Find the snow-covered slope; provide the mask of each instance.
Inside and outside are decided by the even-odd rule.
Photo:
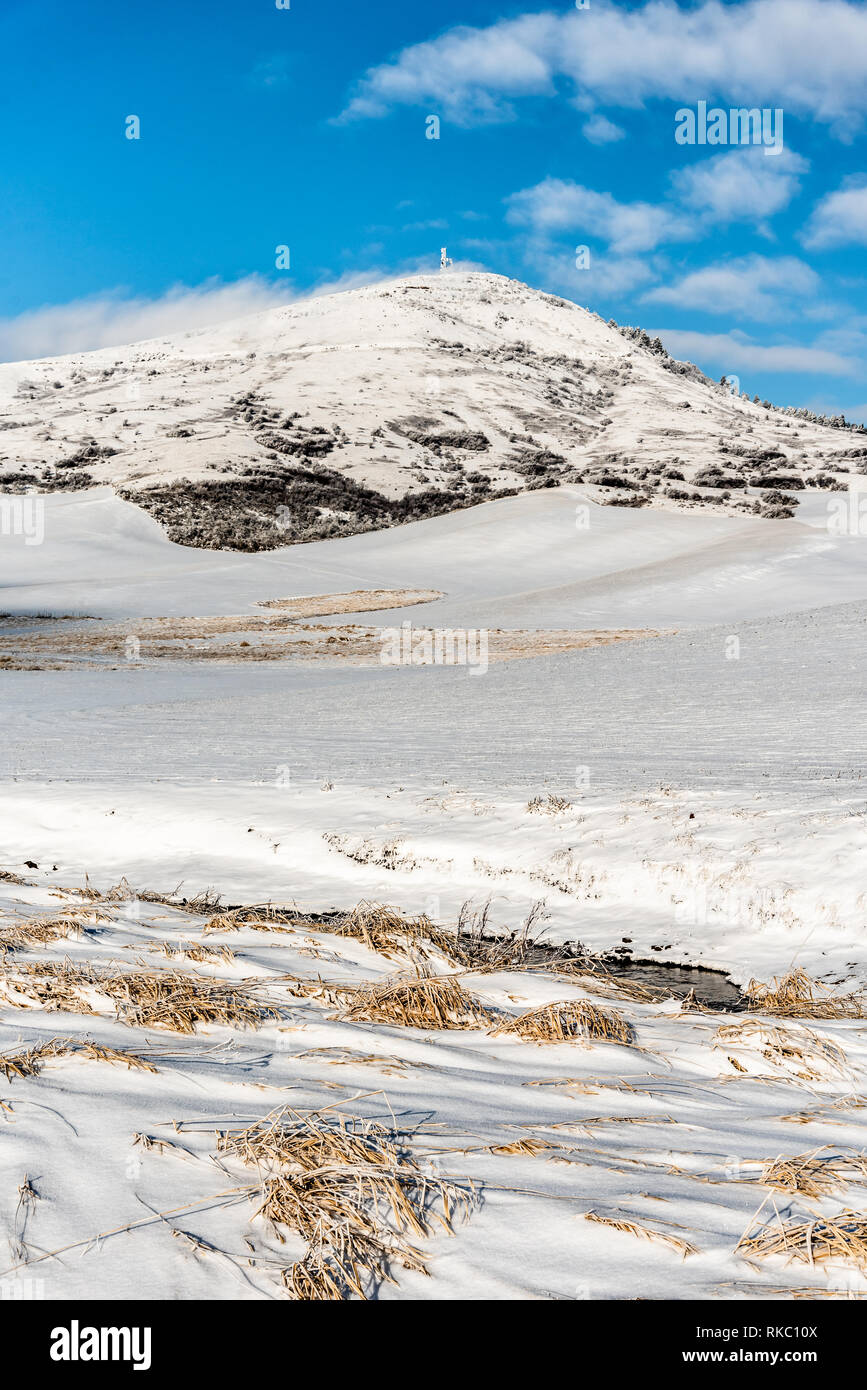
[[[0,691],[0,1063],[5,1121],[1,1177],[11,1249],[0,1269],[0,1297],[274,1298],[305,1246],[292,1231],[283,1245],[262,1217],[261,1177],[215,1149],[215,1131],[237,1133],[283,1106],[384,1124],[430,1173],[480,1194],[454,1234],[424,1242],[431,1278],[409,1269],[375,1295],[405,1299],[863,1297],[863,1267],[814,1257],[814,1221],[864,1207],[864,1079],[865,890],[864,635],[867,622],[867,536],[830,524],[832,499],[803,487],[795,520],[730,515],[733,498],[685,515],[655,487],[652,506],[607,508],[590,478],[609,452],[631,453],[617,475],[682,459],[684,474],[716,461],[748,478],[764,463],[789,472],[862,466],[858,436],[738,401],[577,308],[496,277],[453,275],[332,296],[182,339],[0,370],[0,467],[56,495],[12,498],[0,556],[0,629],[8,644],[108,627],[117,645],[100,664],[2,670]],[[509,930],[533,920],[549,937],[657,969],[658,993],[533,967],[460,974],[492,1022],[440,1028],[348,1016],[340,995],[412,970],[416,952],[380,952],[316,917],[368,900],[430,915],[445,932],[469,917]],[[337,617],[491,629],[642,629],[640,638],[467,668],[460,666],[257,659],[256,636],[222,665],[149,650],[147,625],[188,615],[220,634],[223,615],[259,616],[270,599],[331,594]],[[688,983],[669,963],[768,981],[798,966],[844,1000],[837,1017],[720,1012],[697,975],[698,1005],[662,996]],[[584,1003],[618,1012],[620,1038],[540,1043],[493,1025],[531,1009]],[[193,1032],[122,1002],[131,985],[264,1003],[271,1012],[201,1014]],[[773,1231],[780,1222],[805,1223],[807,1264],[786,1266],[738,1245],[745,1230]],[[206,888],[233,904],[281,901],[312,915],[293,924],[209,922]],[[771,1181],[774,1157],[801,1166],[819,1153],[833,1181],[820,1203]],[[168,540],[157,519],[199,546],[242,541],[269,554],[209,553]],[[339,602],[358,592],[425,605],[349,610]],[[492,491],[551,479],[564,485],[493,500]],[[407,491],[427,501],[414,513],[383,504]],[[131,488],[150,516],[107,487]],[[33,615],[91,615],[79,623]]]
[[[594,502],[584,484],[493,500],[473,508],[388,530],[314,542],[252,555],[204,552],[170,543],[153,519],[104,488],[41,499],[43,543],[30,545],[25,534],[6,536],[0,550],[0,610],[16,614],[83,614],[107,618],[252,613],[263,600],[379,587],[441,590],[445,596],[426,607],[425,618],[436,625],[475,627],[688,627],[786,614],[867,597],[867,536],[832,534],[826,526],[802,524],[810,512],[805,504],[793,522],[606,507]],[[382,620],[386,625],[415,616],[409,608]]]
[[[457,507],[500,490],[602,478],[599,496],[612,499],[611,475],[632,484],[620,497],[647,492],[657,506],[682,507],[693,493],[682,486],[716,468],[724,480],[698,496],[716,506],[728,479],[728,509],[755,507],[743,483],[795,474],[811,486],[818,473],[841,475],[864,464],[864,436],[754,404],[673,360],[642,338],[630,338],[581,307],[497,275],[469,272],[418,277],[306,300],[232,323],[126,347],[0,367],[0,484],[69,490],[98,482],[129,488],[178,538],[196,544],[258,550],[298,539],[379,527]]]

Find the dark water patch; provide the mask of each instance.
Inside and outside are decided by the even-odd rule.
[[[684,999],[691,995],[698,1004],[714,1010],[737,1011],[744,1009],[744,1000],[740,989],[726,973],[704,967],[670,963],[655,959],[634,958],[622,949],[612,953],[595,954],[586,950],[580,943],[549,944],[537,939],[529,941],[517,933],[504,938],[486,934],[470,939],[464,938],[466,955],[480,965],[502,964],[502,968],[564,969],[576,975],[585,974],[621,981],[647,990],[652,997],[660,1001],[666,998]]]
[[[712,1008],[733,1011],[744,1009],[743,997],[738,986],[723,972],[701,967],[671,964],[659,961],[635,959],[617,956],[604,958],[606,971],[611,975],[651,989],[662,989],[680,999],[693,992],[697,1001]]]

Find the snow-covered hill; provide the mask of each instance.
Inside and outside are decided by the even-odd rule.
[[[457,272],[404,279],[311,299],[219,326],[126,347],[0,367],[0,487],[74,490],[108,482],[158,517],[174,539],[201,546],[251,549],[387,526],[486,500],[494,493],[579,481],[598,485],[599,500],[673,508],[708,507],[781,516],[793,505],[780,490],[844,485],[846,472],[865,467],[865,435],[755,404],[670,358],[645,336],[631,336],[576,305],[494,274]]]

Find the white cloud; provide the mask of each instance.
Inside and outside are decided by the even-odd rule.
[[[361,83],[343,118],[379,117],[394,105],[436,101],[452,120],[475,122],[508,119],[514,114],[510,98],[554,92],[553,71],[547,55],[561,28],[558,16],[542,14],[523,16],[488,29],[457,28],[430,42],[414,45],[401,53],[396,62],[372,69]]]
[[[425,257],[410,258],[388,271],[371,264],[367,269],[349,270],[300,293],[287,281],[269,281],[255,274],[225,285],[213,278],[196,287],[177,285],[157,297],[129,296],[119,289],[57,305],[48,305],[0,320],[0,362],[17,362],[142,342],[234,320],[309,298],[342,292],[372,284],[385,284],[411,274],[432,272],[439,264],[438,247]],[[471,260],[455,257],[455,270],[475,270],[486,268]]]
[[[359,83],[343,119],[381,116],[399,104],[427,104],[454,120],[466,122],[513,118],[515,99],[533,95],[553,95],[564,80],[575,99],[636,109],[656,97],[679,102],[718,98],[752,106],[774,106],[830,124],[840,138],[852,138],[867,109],[867,8],[855,0],[741,0],[741,4],[707,0],[681,8],[671,0],[649,0],[635,9],[599,0],[582,12],[527,14],[482,28],[458,27],[428,42],[407,47],[391,61],[370,69]]]
[[[226,285],[212,278],[197,287],[175,286],[158,297],[128,296],[118,290],[57,305],[48,305],[0,320],[0,361],[16,361],[121,345],[231,320],[288,302],[294,297],[289,285],[272,283],[254,275]]]
[[[596,191],[568,181],[550,178],[534,186],[517,192],[508,198],[508,220],[516,224],[529,226],[535,235],[551,235],[568,232],[580,240],[587,236],[597,236],[605,240],[616,253],[627,254],[652,249],[662,243],[690,239],[695,233],[694,223],[669,208],[643,202],[620,203],[609,193]]]
[[[684,205],[705,215],[709,221],[723,223],[747,220],[760,222],[788,205],[800,188],[798,176],[808,169],[807,161],[787,149],[772,159],[764,158],[764,150],[758,146],[721,153],[673,173],[671,179],[674,190]]]
[[[594,144],[600,145],[618,141],[625,137],[625,131],[602,114],[597,112],[583,127],[582,131],[586,139]]]
[[[657,333],[670,353],[679,359],[695,361],[700,365],[714,363],[727,373],[742,370],[754,370],[772,373],[801,373],[841,376],[856,376],[863,373],[863,364],[818,345],[785,344],[767,345],[756,343],[739,334],[707,334],[699,332],[659,329],[650,331]]]
[[[660,286],[644,294],[645,301],[671,304],[718,314],[739,315],[756,321],[784,317],[793,312],[793,301],[815,298],[821,288],[821,278],[804,262],[795,257],[766,258],[757,254],[702,267],[685,275],[676,283]]]
[[[823,249],[846,244],[867,245],[867,177],[860,175],[851,178],[839,189],[825,196],[813,211],[802,238],[807,247]]]
[[[582,269],[577,268],[574,248],[558,248],[546,240],[531,239],[522,249],[522,260],[535,277],[576,301],[585,304],[599,296],[615,296],[628,293],[653,281],[658,275],[647,256],[608,256],[591,250],[589,259],[582,258]]]

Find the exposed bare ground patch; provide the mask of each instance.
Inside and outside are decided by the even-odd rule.
[[[269,611],[202,617],[154,617],[105,622],[98,619],[49,619],[31,631],[16,620],[14,624],[0,622],[0,669],[15,670],[109,669],[168,661],[189,663],[308,662],[370,666],[383,664],[386,647],[383,628],[356,624],[304,623],[302,619],[402,607],[430,602],[442,596],[438,591],[427,590],[362,591],[267,601],[258,607]],[[485,664],[535,657],[661,635],[657,630],[496,629],[484,629]],[[482,665],[478,634],[469,643],[464,630],[413,627],[410,665]],[[470,646],[473,658],[470,662],[464,655]]]
[[[446,596],[442,591],[405,589],[391,590],[376,589],[348,591],[344,593],[315,595],[275,599],[263,601],[258,606],[268,609],[279,609],[288,616],[300,618],[386,610],[431,602]]]

